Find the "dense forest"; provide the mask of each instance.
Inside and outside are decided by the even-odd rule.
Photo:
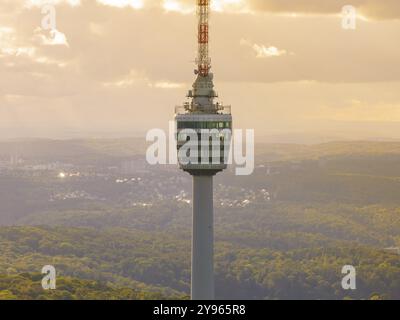
[[[22,273],[11,275],[2,275],[0,278],[0,300],[54,300],[54,299],[61,300],[147,300],[154,299],[161,300],[167,298],[158,293],[148,293],[144,291],[136,291],[130,288],[113,288],[103,282],[66,277],[57,277],[56,290],[43,290],[41,283],[43,275],[39,274]]]
[[[268,145],[261,148],[255,173],[248,177],[237,177],[228,172],[217,177],[215,185],[215,236],[216,298],[233,299],[400,299],[400,143],[355,143],[336,143],[316,146]],[[71,162],[82,175],[60,180],[52,170],[31,173],[18,168],[1,173],[0,198],[3,205],[0,211],[0,249],[0,299],[188,299],[190,284],[190,239],[191,221],[190,178],[174,169],[153,168],[136,172],[136,164],[131,172],[114,172],[114,164],[136,156],[136,152],[124,147],[127,141],[96,143],[69,142],[62,148],[62,143],[55,144],[63,151],[52,153],[42,146],[36,150],[30,145],[25,158],[32,157],[36,163],[41,156]],[[57,290],[44,291],[41,287],[41,268],[49,263],[57,269]],[[353,265],[357,271],[357,290],[342,290],[343,265]],[[71,144],[79,144],[68,153]]]

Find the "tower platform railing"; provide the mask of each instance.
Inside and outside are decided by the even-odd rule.
[[[188,102],[180,106],[176,106],[175,109],[175,114],[177,115],[188,114],[225,114],[230,115],[231,113],[231,106],[229,105],[223,105],[219,103],[214,104],[209,106],[208,108],[203,106],[200,108]]]

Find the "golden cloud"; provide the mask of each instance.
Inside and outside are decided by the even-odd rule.
[[[396,0],[352,0],[351,3],[347,0],[282,0],[247,0],[250,7],[254,10],[275,13],[288,13],[311,14],[340,14],[343,7],[350,4],[357,9],[361,15],[375,19],[400,19],[400,1]]]

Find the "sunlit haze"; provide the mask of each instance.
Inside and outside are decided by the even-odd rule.
[[[167,128],[169,120],[173,119],[174,106],[181,103],[192,83],[196,45],[195,1],[167,0],[45,0],[0,0],[0,133],[2,138],[29,137],[67,138],[81,136],[142,136],[152,127]],[[258,139],[297,141],[355,139],[400,139],[400,134],[400,1],[356,0],[351,1],[358,11],[357,29],[343,30],[341,12],[346,1],[215,0],[212,5],[211,30],[211,55],[216,87],[225,104],[231,104],[237,128],[255,128]],[[42,17],[41,8],[48,3],[56,5],[57,28],[50,33],[41,28]]]

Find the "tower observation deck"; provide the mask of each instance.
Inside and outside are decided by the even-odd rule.
[[[187,95],[188,101],[175,109],[176,132],[179,167],[193,176],[193,220],[191,297],[195,300],[214,299],[213,258],[214,239],[213,230],[213,176],[227,168],[227,162],[230,146],[232,127],[232,118],[230,106],[225,106],[215,100],[219,97],[214,89],[213,75],[210,71],[211,67],[211,60],[209,56],[209,22],[210,0],[195,0],[197,4],[198,32],[198,51],[196,61],[197,67],[195,71],[196,78],[191,89]]]

